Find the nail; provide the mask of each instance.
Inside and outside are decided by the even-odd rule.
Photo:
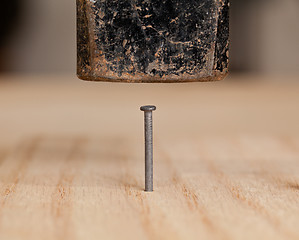
[[[153,190],[153,136],[152,115],[152,111],[156,111],[156,107],[154,106],[148,105],[150,106],[142,106],[139,110],[144,111],[144,116],[145,136],[145,191],[148,192],[152,192]]]

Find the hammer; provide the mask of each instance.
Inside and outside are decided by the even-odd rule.
[[[229,0],[91,0],[77,0],[77,74],[80,79],[95,81],[126,82],[143,82],[150,83],[159,82],[163,83],[188,82],[197,82],[222,80],[228,72],[229,26]]]

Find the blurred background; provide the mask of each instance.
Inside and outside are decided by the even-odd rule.
[[[76,64],[76,0],[53,0],[49,1],[41,0],[11,0],[2,2],[0,12],[0,72],[43,73],[74,73]],[[299,73],[299,0],[231,0],[231,72],[289,75]]]

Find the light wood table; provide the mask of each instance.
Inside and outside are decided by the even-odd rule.
[[[127,239],[205,239],[299,239],[299,82],[289,80],[281,83],[255,76],[236,76],[220,83],[166,84],[126,84],[81,82],[74,76],[2,76],[0,83],[0,240],[22,239],[26,240]],[[158,109],[154,113],[154,193],[143,192],[144,182],[143,114],[138,108],[145,104],[156,104]]]

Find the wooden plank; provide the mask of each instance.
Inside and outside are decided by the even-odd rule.
[[[298,118],[297,103],[299,97],[295,90],[298,85],[279,87],[272,85],[243,85],[231,88],[230,84],[224,85],[219,89],[212,86],[202,90],[201,85],[185,86],[174,86],[172,90],[168,88],[152,86],[145,87],[122,85],[102,85],[98,92],[91,88],[79,85],[67,83],[53,84],[10,83],[0,88],[0,107],[6,114],[0,121],[2,136],[0,143],[0,239],[201,239],[298,239],[299,201],[299,136],[296,124]],[[154,115],[155,125],[155,193],[144,193],[143,132],[143,117],[136,104],[141,105],[154,91],[155,100],[162,105]],[[111,93],[124,100],[133,110],[124,105],[115,113],[108,113],[120,103],[116,98],[109,103]],[[172,103],[184,107],[177,119],[170,118],[173,114]],[[276,124],[276,128],[266,125],[271,115],[279,118],[271,120]],[[276,97],[281,102],[273,107],[267,101]],[[223,111],[228,114],[218,118],[212,118]],[[117,117],[109,122],[105,111],[111,117]],[[202,102],[208,96],[212,97],[210,101]],[[174,129],[170,119],[179,127]],[[223,108],[216,108],[219,103]],[[241,107],[248,107],[245,112]]]

